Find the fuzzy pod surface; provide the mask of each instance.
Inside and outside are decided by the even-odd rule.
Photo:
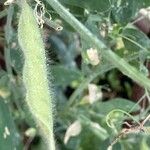
[[[23,80],[26,90],[26,102],[34,118],[36,123],[40,130],[40,132],[43,136],[44,140],[45,141],[47,145],[47,149],[52,150],[56,149],[55,148],[53,133],[53,125],[52,104],[52,97],[50,91],[50,89],[48,83],[46,64],[46,59],[44,46],[43,42],[37,22],[32,9],[31,8],[27,3],[27,2],[23,0],[21,4],[22,4],[21,14],[20,15],[18,29],[18,40],[22,50],[24,54],[25,62],[23,70]]]

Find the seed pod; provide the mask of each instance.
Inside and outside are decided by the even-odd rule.
[[[146,8],[144,8],[140,9],[140,10],[134,24],[135,25],[142,31],[146,34],[148,35],[150,32],[150,7]]]
[[[18,40],[25,57],[25,62],[23,72],[23,80],[26,90],[26,101],[33,116],[34,117],[38,127],[39,127],[41,133],[43,136],[45,142],[46,140],[48,147],[48,149],[53,150],[55,149],[53,135],[53,127],[52,106],[52,97],[50,93],[50,89],[48,83],[46,65],[46,60],[44,46],[40,32],[36,19],[34,15],[33,11],[27,3],[23,0],[21,4],[22,6],[21,14],[19,19],[18,34]]]

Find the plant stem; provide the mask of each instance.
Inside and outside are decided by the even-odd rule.
[[[7,9],[4,9],[4,10],[0,12],[0,19],[1,19],[7,15]]]
[[[11,47],[12,33],[12,27],[11,25],[13,17],[14,7],[13,5],[10,5],[8,9],[7,21],[6,23],[5,30],[5,34],[6,44],[4,54],[6,63],[6,67],[8,74],[10,78],[14,78],[12,76],[13,73],[12,72],[11,64],[10,51]]]
[[[68,103],[68,107],[73,106],[75,102],[78,98],[79,94],[80,96],[81,94],[82,93],[85,88],[86,90],[86,88],[90,82],[91,82],[97,77],[115,68],[116,67],[112,65],[107,63],[107,64],[100,66],[99,69],[92,73],[90,76],[83,80],[79,86],[73,93],[70,97]],[[135,55],[134,55],[124,58],[128,61],[126,62],[129,62],[138,58],[140,56],[137,54]],[[140,53],[143,54],[143,51]]]
[[[55,22],[45,17],[44,16],[44,20],[46,24],[57,31],[60,31],[64,28]]]
[[[133,67],[122,58],[121,58],[117,55],[109,48],[100,40],[94,35],[81,23],[63,6],[56,0],[46,0],[57,13],[67,22],[88,42],[86,43],[89,43],[96,47],[97,49],[101,50],[101,53],[104,58],[115,66],[123,73],[132,79],[140,85],[150,90],[150,80],[141,73],[135,68]]]

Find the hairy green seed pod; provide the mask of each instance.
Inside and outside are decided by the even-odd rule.
[[[33,11],[27,3],[27,2],[23,0],[21,4],[22,4],[22,8],[21,13],[19,20],[18,33],[18,40],[25,57],[25,62],[23,72],[23,81],[25,85],[26,91],[26,101],[33,116],[34,117],[38,127],[39,127],[41,133],[48,146],[48,149],[53,150],[55,149],[54,143],[53,132],[53,126],[52,105],[52,97],[50,93],[50,89],[48,83],[47,74],[46,63],[46,59],[44,46],[40,32],[36,19],[34,15]]]

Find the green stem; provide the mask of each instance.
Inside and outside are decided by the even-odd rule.
[[[101,50],[101,53],[104,58],[109,62],[111,63],[115,66],[123,73],[132,79],[140,85],[150,90],[150,80],[141,73],[136,69],[133,67],[122,58],[121,58],[117,55],[101,41],[94,35],[81,23],[63,6],[56,0],[47,0],[47,1],[56,12],[67,22],[84,38],[87,42],[95,46],[97,49]]]
[[[4,9],[4,10],[0,12],[0,19],[6,16],[7,14],[7,9]]]
[[[78,97],[82,93],[84,89],[86,89],[89,83],[91,82],[97,77],[109,71],[110,70],[115,68],[115,66],[108,64],[104,65],[103,65],[99,67],[99,69],[94,72],[87,78],[83,80],[79,86],[70,97],[68,103],[68,107],[72,106],[74,104]],[[125,58],[127,61],[128,62],[129,62],[138,58],[139,56],[137,55],[140,53],[136,53],[138,54],[133,55],[130,56]],[[141,54],[143,54],[143,51],[141,51]]]
[[[57,31],[60,31],[64,28],[55,22],[45,17],[44,16],[44,20],[46,24]]]
[[[78,98],[80,98],[77,96],[81,95],[81,94],[86,87],[87,89],[88,84],[94,80],[97,76],[101,75],[110,70],[115,68],[114,66],[107,64],[102,66],[101,66],[98,71],[95,72],[87,78],[83,80],[81,84],[79,86],[70,97],[68,103],[67,107],[73,106]]]
[[[12,22],[14,9],[13,5],[10,5],[8,9],[7,21],[6,23],[5,30],[5,34],[6,44],[4,54],[6,62],[6,67],[8,74],[10,78],[13,78],[12,75],[13,74],[12,71],[10,55],[11,44],[12,34],[12,28],[11,24]]]

